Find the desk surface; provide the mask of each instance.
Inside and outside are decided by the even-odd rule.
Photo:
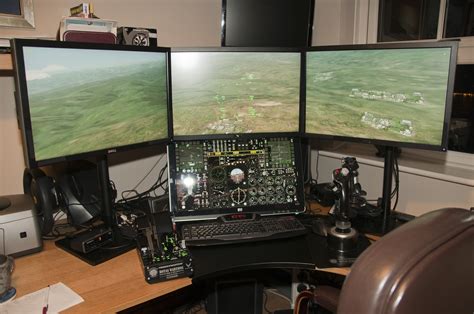
[[[104,263],[94,266],[88,264],[68,253],[56,247],[53,241],[44,241],[44,251],[15,259],[15,268],[12,278],[12,284],[17,290],[17,298],[61,281],[81,296],[85,301],[69,309],[64,313],[110,313],[117,312],[167,294],[192,284],[191,278],[182,278],[155,284],[149,284],[145,281],[137,254],[135,250],[130,251]],[[349,274],[349,268],[317,269],[345,275]],[[301,263],[301,268],[309,268],[308,264]],[[280,266],[285,268],[285,265],[274,265],[274,267]]]
[[[150,285],[145,281],[137,253],[133,250],[96,266],[92,266],[56,247],[53,241],[45,241],[44,251],[16,259],[12,280],[12,284],[17,290],[17,298],[55,283],[62,282],[79,294],[86,301],[69,309],[66,313],[80,313],[87,312],[92,313],[116,312],[164,295],[192,284],[191,278],[183,278]],[[314,269],[314,251],[302,252],[302,242],[288,239],[288,244],[293,243],[289,249],[280,250],[279,256],[289,254],[283,260],[289,262],[270,265],[270,267],[299,267],[309,269]],[[269,261],[270,255],[266,257],[265,242],[252,245],[253,249],[250,255],[249,267],[256,267],[263,266],[261,260],[258,256],[263,256],[264,262]],[[316,269],[345,275],[349,273],[349,268]],[[210,273],[215,264],[206,265],[202,273]],[[202,248],[197,254],[204,254],[213,248]],[[236,258],[234,265],[230,264],[229,270],[239,265],[239,258]],[[313,242],[315,237],[310,236],[306,241]],[[214,262],[220,257],[213,255]],[[231,248],[223,248],[224,252]],[[301,251],[297,257],[297,251]],[[199,268],[203,265],[195,265]]]
[[[69,309],[65,313],[110,313],[122,310],[177,290],[191,284],[191,279],[183,278],[152,285],[146,283],[136,251],[133,250],[97,266],[91,266],[70,254],[56,247],[52,241],[45,241],[45,246],[43,251],[35,254],[15,259],[15,268],[12,278],[12,284],[17,290],[17,297],[36,291],[50,284],[62,282],[80,295],[86,301]]]

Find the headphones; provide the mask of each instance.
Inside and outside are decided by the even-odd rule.
[[[61,208],[65,208],[67,213],[68,221],[71,225],[81,226],[93,219],[100,217],[101,213],[101,198],[100,189],[98,185],[96,165],[89,162],[83,162],[64,170],[64,169],[54,174],[54,179],[39,168],[31,169],[25,168],[23,176],[23,185],[24,193],[31,195],[36,209],[42,236],[46,236],[52,232],[54,224],[54,214],[58,212]],[[117,194],[116,189],[109,185],[114,200]]]
[[[23,189],[25,194],[29,194],[32,197],[39,220],[40,231],[43,236],[47,235],[52,231],[54,223],[53,215],[59,208],[59,204],[54,181],[52,177],[47,176],[41,169],[31,169],[25,168],[23,175]]]

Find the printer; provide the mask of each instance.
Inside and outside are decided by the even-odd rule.
[[[7,205],[1,207],[7,207],[0,210],[0,254],[9,255],[15,257],[21,256],[41,251],[43,246],[38,218],[31,196],[23,193],[18,195],[7,195],[1,197]]]

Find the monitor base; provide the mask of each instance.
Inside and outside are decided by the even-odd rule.
[[[93,266],[97,265],[127,252],[137,247],[134,241],[127,239],[116,239],[104,246],[87,253],[80,252],[71,248],[71,238],[63,238],[55,242],[56,246],[71,254],[80,259]]]

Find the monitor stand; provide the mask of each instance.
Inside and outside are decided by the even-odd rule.
[[[102,203],[102,213],[103,225],[93,227],[93,228],[75,235],[69,238],[67,237],[56,241],[55,244],[60,248],[77,257],[91,265],[96,265],[111,259],[124,253],[136,247],[134,240],[124,238],[121,234],[118,228],[113,210],[112,194],[110,188],[109,170],[108,166],[107,157],[104,155],[98,159],[97,163],[99,186]],[[84,241],[88,241],[87,239],[94,239],[89,241],[95,241],[99,247],[86,253],[77,249],[77,245],[78,239],[85,239]],[[98,227],[103,232],[110,231],[104,234],[110,235],[109,241],[102,243],[103,237],[99,236]]]
[[[97,265],[127,252],[136,247],[135,243],[129,240],[117,241],[116,239],[115,241],[88,253],[85,253],[72,249],[71,244],[74,238],[63,238],[55,242],[56,246],[71,254],[89,264],[93,266]]]
[[[381,212],[376,216],[372,217],[360,216],[359,215],[353,219],[353,223],[360,232],[378,235],[383,235],[394,229],[398,225],[393,214],[392,216],[391,204],[392,184],[393,172],[395,164],[396,147],[388,146],[384,146],[384,168],[383,181],[382,200],[379,208],[368,204],[365,206],[370,207],[373,212]]]

